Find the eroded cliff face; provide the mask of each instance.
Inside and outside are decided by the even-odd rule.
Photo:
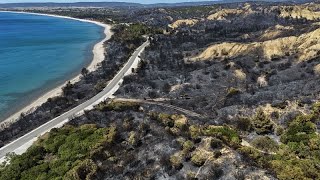
[[[224,58],[222,57],[234,58],[238,56],[244,56],[247,54],[254,54],[260,57],[265,59],[270,60],[275,57],[290,56],[294,55],[294,58],[297,62],[302,61],[307,61],[311,59],[316,58],[320,56],[320,28],[311,32],[299,35],[300,36],[293,36],[281,38],[265,41],[260,42],[244,43],[239,43],[225,42],[217,44],[212,45],[207,48],[197,56],[193,57],[192,60],[208,60],[216,58]],[[262,35],[270,37],[270,34],[266,34]],[[275,30],[274,33],[278,33]]]
[[[223,21],[221,20],[227,21],[228,17],[232,16],[236,16],[241,14],[244,13],[252,13],[250,12],[245,12],[244,10],[236,9],[222,9],[217,12],[208,16],[207,19],[210,20],[216,20]]]
[[[181,19],[179,20],[178,20],[169,25],[171,27],[175,29],[183,25],[188,26],[193,26],[200,21],[196,19]]]
[[[304,18],[308,20],[317,20],[320,18],[320,14],[319,10],[320,8],[319,4],[310,3],[310,4],[303,5],[297,6],[299,5],[293,6],[284,6],[280,7],[280,17],[293,18],[300,19]]]

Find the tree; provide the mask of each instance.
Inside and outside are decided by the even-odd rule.
[[[252,143],[254,147],[255,147],[261,150],[269,152],[276,152],[274,151],[278,150],[278,146],[276,142],[274,140],[267,136],[261,136],[263,137],[258,137],[254,139]]]
[[[73,91],[72,90],[73,86],[74,88],[73,83],[72,85],[70,81],[68,81],[68,82],[62,89],[64,96],[68,96],[68,95],[72,94]]]
[[[256,130],[257,134],[267,134],[272,132],[273,130],[273,124],[271,122],[270,118],[265,114],[261,108],[259,108],[257,113],[252,122],[253,122],[254,129]]]
[[[86,77],[88,75],[89,71],[88,72],[87,68],[83,67],[85,68],[82,68],[81,72],[82,76]]]
[[[158,97],[158,93],[155,91],[150,91],[148,94],[150,98],[154,99]]]
[[[238,129],[242,131],[246,131],[250,132],[252,129],[252,123],[250,119],[251,118],[240,117],[236,123],[237,130]]]
[[[169,93],[171,89],[171,87],[169,83],[167,81],[163,86],[163,90],[165,93]]]

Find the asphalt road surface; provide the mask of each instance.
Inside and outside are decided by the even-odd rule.
[[[20,154],[24,152],[32,143],[38,137],[48,132],[52,129],[60,126],[65,123],[75,115],[80,113],[87,109],[91,109],[95,105],[103,101],[107,98],[111,96],[119,85],[125,75],[132,71],[132,67],[139,59],[139,54],[143,51],[145,47],[149,45],[149,41],[147,41],[138,48],[136,50],[132,55],[128,61],[124,66],[117,74],[108,84],[104,89],[104,90],[89,100],[83,103],[63,114],[53,119],[39,127],[21,137],[10,143],[1,148],[0,149],[0,160],[4,160],[5,154],[13,152]]]

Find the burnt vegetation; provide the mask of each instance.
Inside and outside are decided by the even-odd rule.
[[[119,101],[107,100],[81,116],[75,117],[63,129],[56,129],[40,139],[22,156],[11,155],[12,164],[3,166],[0,170],[2,179],[26,178],[34,172],[41,172],[41,177],[49,178],[60,177],[80,179],[157,179],[162,178],[187,179],[319,179],[319,146],[320,138],[318,133],[319,119],[320,50],[318,46],[320,7],[318,3],[304,4],[254,2],[213,5],[209,6],[131,9],[113,8],[99,8],[95,9],[67,8],[37,9],[32,11],[97,20],[107,23],[114,23],[114,35],[106,44],[106,58],[96,72],[82,71],[83,76],[81,81],[75,84],[67,84],[63,90],[63,95],[49,100],[35,111],[24,115],[15,123],[0,132],[0,139],[4,144],[93,96],[101,90],[131,54],[148,36],[150,44],[140,56],[141,60],[138,69],[133,70],[133,74],[126,77],[115,96],[128,100]],[[78,152],[77,159],[68,160],[64,155],[71,145],[60,138],[79,140],[74,135],[86,131],[98,135],[93,137],[86,133],[80,141],[93,148]],[[23,168],[17,165],[29,160],[34,154],[40,154]],[[54,166],[49,163],[56,163],[64,169],[58,175]],[[200,114],[202,118],[193,116],[190,112]],[[86,143],[89,137],[94,145]],[[113,133],[109,136],[111,128]]]

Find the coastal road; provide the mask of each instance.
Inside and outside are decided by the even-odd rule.
[[[0,149],[0,163],[5,161],[5,154],[13,152],[17,154],[22,154],[36,141],[38,137],[48,132],[54,128],[58,128],[62,126],[75,116],[82,114],[84,110],[89,110],[93,108],[97,104],[112,96],[116,92],[123,80],[123,77],[132,73],[132,68],[137,68],[140,58],[140,54],[144,51],[145,47],[149,45],[149,41],[148,40],[142,44],[132,55],[128,61],[116,75],[101,92],[92,98],[63,114],[53,119],[30,132],[10,143],[1,148]]]

